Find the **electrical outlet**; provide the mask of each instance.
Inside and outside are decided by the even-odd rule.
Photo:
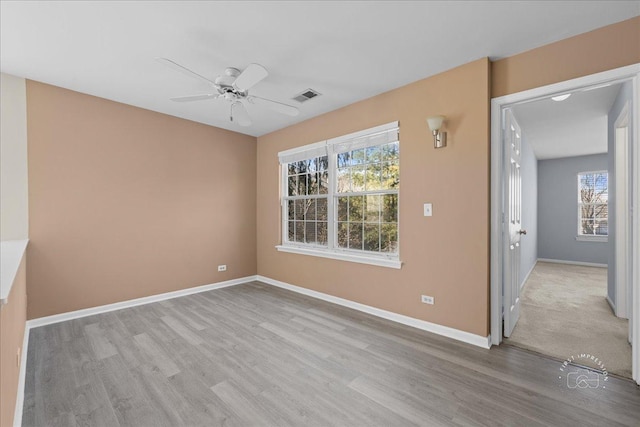
[[[219,265],[218,268],[218,272],[222,272],[227,270],[227,266],[225,265]]]
[[[433,210],[432,203],[425,203],[424,206],[424,215],[425,217],[429,217],[433,215]]]
[[[435,303],[434,297],[425,295],[422,295],[421,298],[421,302],[424,303],[432,305]]]

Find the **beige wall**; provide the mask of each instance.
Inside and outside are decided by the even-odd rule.
[[[0,240],[20,240],[28,238],[28,191],[27,168],[27,131],[26,88],[25,79],[6,74],[0,72]]]
[[[557,42],[497,61],[492,64],[492,97],[497,97],[592,74],[633,64],[640,63],[640,16]]]
[[[17,273],[6,305],[0,305],[0,426],[12,426],[18,388],[19,367],[18,362],[18,356],[22,349],[26,320],[27,301],[26,296],[26,276],[25,259],[23,258]]]
[[[27,81],[30,237],[28,270],[29,318],[51,315],[256,274],[256,138],[31,81]],[[228,271],[217,273],[217,264],[227,264]]]
[[[276,132],[258,138],[258,273],[268,277],[365,304],[484,336],[488,335],[489,130],[489,64],[487,59],[482,59],[435,76],[351,105]],[[273,247],[280,243],[279,168],[277,155],[279,151],[364,129],[395,120],[400,120],[401,181],[400,200],[400,257],[404,264],[400,270],[279,252]],[[447,116],[448,147],[436,151],[425,118],[436,113]],[[424,202],[433,202],[434,216],[428,219],[422,215]],[[436,303],[432,306],[420,303],[420,294],[434,295]]]

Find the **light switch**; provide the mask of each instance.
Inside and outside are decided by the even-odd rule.
[[[429,217],[432,216],[433,212],[432,211],[432,204],[430,203],[425,203],[424,206],[424,215],[425,217]]]

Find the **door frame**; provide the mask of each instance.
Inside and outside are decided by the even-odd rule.
[[[615,195],[615,257],[614,261],[615,275],[615,313],[617,317],[628,319],[630,305],[628,300],[629,280],[631,275],[629,270],[629,251],[630,243],[628,234],[629,228],[629,208],[628,197],[620,198],[620,194],[629,195],[629,160],[630,136],[628,130],[630,121],[628,101],[623,107],[615,121],[613,128],[614,145]],[[625,141],[618,141],[618,129],[626,128]]]
[[[504,176],[502,165],[504,150],[501,131],[502,109],[518,104],[582,89],[631,80],[633,85],[632,112],[633,134],[630,142],[636,147],[633,151],[631,178],[634,182],[640,182],[640,141],[639,136],[640,118],[640,63],[628,66],[532,89],[491,99],[491,152],[490,257],[490,303],[491,345],[499,345],[502,340],[502,306],[503,302],[502,279],[503,250],[502,245],[502,215]],[[633,263],[631,280],[633,289],[632,311],[631,315],[633,344],[632,351],[632,377],[640,385],[640,317],[640,265]],[[632,253],[634,257],[640,254],[640,190],[640,185],[633,188],[632,210],[636,213],[633,218]]]

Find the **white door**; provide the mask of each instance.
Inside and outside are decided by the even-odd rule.
[[[521,161],[521,131],[511,111],[507,109],[504,116],[503,131],[503,138],[505,149],[505,174],[506,180],[504,212],[503,216],[504,256],[503,264],[504,314],[504,337],[510,336],[518,320],[520,312],[520,257],[521,251],[520,244],[521,236],[527,233],[521,226]]]

